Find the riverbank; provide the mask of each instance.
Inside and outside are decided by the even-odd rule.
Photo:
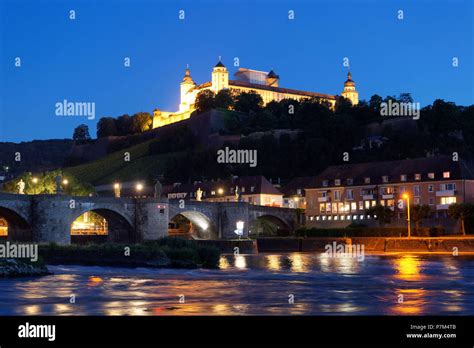
[[[309,238],[301,237],[276,237],[274,238],[262,238],[257,240],[258,252],[293,252],[320,251],[324,252],[327,245],[331,245],[335,242],[344,245],[357,245],[364,246],[364,251],[368,253],[378,254],[391,253],[438,253],[442,254],[463,253],[474,253],[474,237],[413,237],[409,239],[405,238],[389,237],[355,237],[345,238],[323,237],[313,237]]]
[[[164,238],[156,241],[130,245],[122,244],[104,244],[72,245],[60,246],[55,244],[43,245],[39,245],[39,254],[47,264],[56,265],[62,264],[67,265],[104,266],[131,267],[170,268],[217,268],[219,264],[220,253],[219,249],[211,245],[199,245],[195,242],[178,238]]]
[[[52,274],[40,259],[38,262],[34,262],[26,261],[19,259],[15,259],[7,258],[5,259],[0,259],[0,278],[11,278],[22,277],[39,276],[48,275]]]

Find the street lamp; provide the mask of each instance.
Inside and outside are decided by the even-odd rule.
[[[223,194],[224,190],[221,188],[218,189],[218,194],[221,195]]]
[[[143,189],[143,184],[139,183],[136,185],[136,191],[140,194]]]
[[[410,217],[410,203],[409,196],[406,192],[402,197],[407,200],[407,215],[408,233],[408,239],[410,239],[411,235]]]
[[[62,185],[68,185],[68,183],[69,183],[67,179],[64,179],[62,183],[64,184]]]

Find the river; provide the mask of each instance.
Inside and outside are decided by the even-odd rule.
[[[194,270],[98,267],[80,266],[48,266],[54,275],[35,278],[0,279],[0,315],[381,315],[474,315],[474,256],[422,255],[366,256],[362,262],[352,258],[332,258],[316,253],[289,253],[285,254],[225,255],[220,258],[220,269],[211,270],[201,269]],[[70,303],[72,294],[76,303]]]

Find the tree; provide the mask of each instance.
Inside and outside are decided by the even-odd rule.
[[[427,205],[415,205],[411,206],[411,220],[415,222],[415,229],[418,230],[423,219],[426,219],[430,217],[431,210],[429,206]]]
[[[245,113],[249,113],[252,111],[256,113],[262,109],[263,105],[263,100],[261,96],[257,93],[253,91],[249,92],[242,92],[236,96],[235,101],[235,110],[240,111]]]
[[[132,118],[127,114],[125,114],[117,118],[116,123],[117,131],[117,135],[127,135],[132,134]]]
[[[384,227],[385,224],[389,224],[391,221],[393,217],[394,213],[389,206],[376,205],[376,206],[370,208],[366,210],[366,214],[368,215],[372,215],[376,216],[376,219],[381,227]]]
[[[152,126],[152,119],[151,115],[147,112],[141,112],[134,114],[132,117],[131,127],[131,131],[133,134],[140,133],[150,130]]]
[[[199,113],[205,112],[210,110],[214,108],[215,102],[215,93],[211,90],[203,90],[198,93],[196,97],[195,103],[195,107]]]
[[[466,235],[465,223],[467,219],[473,218],[474,214],[474,205],[467,203],[454,203],[449,206],[448,211],[448,215],[452,218],[460,221],[460,228],[462,235]]]
[[[78,143],[84,143],[91,139],[88,126],[84,124],[82,124],[80,125],[74,129],[73,138],[73,140],[77,142]]]
[[[100,138],[110,136],[114,136],[118,133],[115,119],[111,117],[102,117],[97,124],[97,137]]]
[[[232,93],[229,89],[222,89],[216,94],[214,102],[214,107],[219,108],[223,108],[228,110],[233,109],[234,105],[234,99]]]

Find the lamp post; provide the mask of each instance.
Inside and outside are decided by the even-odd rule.
[[[141,191],[143,190],[143,184],[139,183],[136,185],[136,190],[138,193],[140,198]]]
[[[404,195],[403,193],[403,198],[406,199],[407,203],[407,215],[408,233],[408,239],[410,239],[411,235],[410,217],[410,204],[409,195],[405,193]]]

